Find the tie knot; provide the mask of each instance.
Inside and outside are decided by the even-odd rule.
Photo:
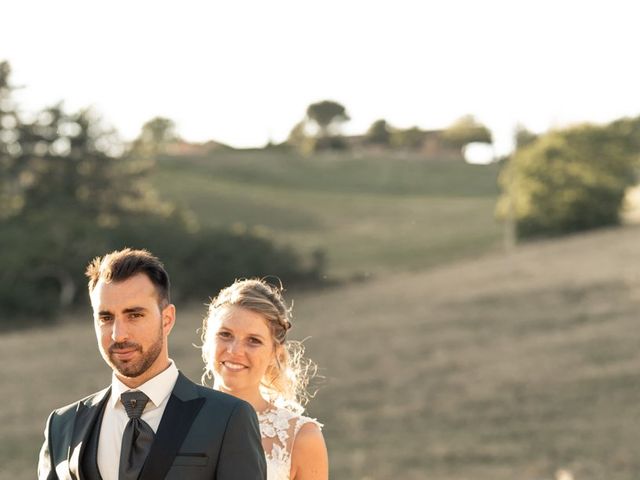
[[[127,414],[130,419],[139,419],[149,399],[147,395],[140,391],[129,391],[121,394],[121,401],[125,409]]]

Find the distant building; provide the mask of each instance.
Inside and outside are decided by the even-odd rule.
[[[342,137],[348,148],[354,151],[359,151],[363,153],[384,153],[391,150],[394,151],[418,154],[427,158],[436,158],[440,159],[447,158],[458,160],[463,158],[461,150],[451,146],[442,140],[442,134],[443,130],[422,130],[415,128],[404,130],[396,130],[391,133],[391,140],[389,145],[369,142],[367,135],[354,135]]]
[[[391,153],[403,157],[408,156],[431,159],[463,160],[462,150],[449,144],[443,140],[443,130],[422,130],[416,127],[406,129],[393,129],[390,133],[389,144],[371,142],[370,138],[365,134],[335,137],[344,148],[358,154],[367,154],[382,155]],[[231,147],[213,140],[202,143],[194,143],[178,140],[168,145],[165,149],[166,154],[174,156],[205,156],[219,150],[235,150]],[[270,144],[266,148],[275,146]]]

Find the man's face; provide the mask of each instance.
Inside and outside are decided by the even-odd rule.
[[[100,279],[90,296],[94,315],[94,324],[100,351],[107,364],[114,370],[121,381],[131,388],[137,387],[164,370],[169,364],[168,358],[167,339],[175,320],[175,308],[171,304],[161,310],[158,301],[157,293],[153,284],[145,274],[139,273],[123,281],[107,283]]]

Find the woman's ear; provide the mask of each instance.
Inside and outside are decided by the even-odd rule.
[[[283,354],[284,349],[283,345],[277,344],[275,346],[273,355],[269,366],[279,371],[282,367],[282,363],[284,359]]]

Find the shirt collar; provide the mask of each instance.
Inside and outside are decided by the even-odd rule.
[[[136,391],[141,391],[147,395],[154,407],[158,407],[169,395],[173,389],[177,380],[179,373],[175,363],[170,358],[170,365],[165,370],[133,390],[121,382],[113,372],[112,377],[112,385],[111,396],[109,400],[110,406],[114,409],[118,404],[122,405],[120,399],[121,394],[129,390]]]

